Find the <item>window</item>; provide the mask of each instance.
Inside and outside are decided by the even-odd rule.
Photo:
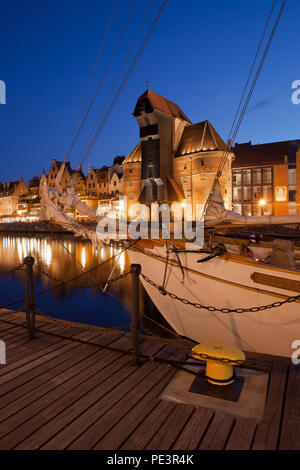
[[[256,201],[260,201],[258,200],[262,198],[262,190],[261,186],[254,186],[253,189],[253,200]]]
[[[233,207],[234,212],[240,215],[242,215],[242,208],[241,204],[234,204]]]
[[[153,165],[149,165],[148,168],[148,178],[154,178],[154,169]]]
[[[251,216],[252,214],[251,208],[251,204],[244,204],[243,207],[243,216]]]
[[[233,201],[236,202],[240,202],[242,199],[242,188],[233,188]]]
[[[114,186],[118,185],[117,184],[115,180],[114,182]]]
[[[244,187],[243,190],[243,201],[246,202],[251,202],[251,187]]]
[[[262,169],[263,179],[263,184],[272,184],[272,169],[270,168],[264,168]]]
[[[202,157],[201,162],[201,166],[204,166],[204,159]]]
[[[271,202],[272,200],[272,187],[270,186],[264,186],[263,189],[263,199],[267,202]]]
[[[276,201],[279,202],[286,201],[287,195],[287,188],[285,187],[276,187]]]
[[[249,185],[251,185],[251,170],[243,170],[242,177],[243,184],[244,186]]]
[[[289,187],[292,186],[296,186],[296,169],[288,169],[288,181]]]
[[[296,202],[296,190],[289,190],[289,202]]]
[[[260,168],[258,169],[253,169],[252,172],[252,184],[255,185],[260,185],[261,183],[261,170]]]
[[[241,172],[233,172],[233,186],[241,186]]]

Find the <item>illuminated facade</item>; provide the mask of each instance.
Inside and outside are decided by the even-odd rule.
[[[254,215],[277,215],[300,214],[300,191],[298,187],[298,182],[300,185],[300,140],[296,140],[257,145],[251,145],[251,142],[244,144],[236,144],[233,150],[235,154],[236,158],[233,163],[232,168],[233,181],[232,192],[233,208],[235,212],[245,216]]]
[[[148,89],[138,100],[133,114],[140,126],[140,142],[124,161],[124,194],[128,199],[128,208],[132,204],[138,202],[146,203],[157,202],[165,202],[170,203],[177,201],[183,204],[192,204],[192,217],[195,217],[197,205],[203,207],[210,192],[217,171],[226,145],[208,120],[193,125],[178,105]],[[220,182],[226,208],[231,208],[232,183],[231,178],[231,163],[234,155],[230,152]]]

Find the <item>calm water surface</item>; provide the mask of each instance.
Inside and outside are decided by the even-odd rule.
[[[108,327],[126,324],[130,322],[130,307],[132,299],[130,276],[110,286],[107,293],[103,293],[101,288],[105,283],[114,267],[113,278],[130,269],[130,263],[127,255],[124,251],[119,257],[109,261],[102,267],[93,271],[90,276],[86,275],[78,280],[75,285],[69,284],[37,297],[37,307],[45,313],[54,317],[63,319]],[[80,241],[68,236],[22,236],[0,235],[0,273],[12,269],[21,263],[27,255],[33,256],[37,267],[34,271],[36,292],[58,285],[59,283],[47,277],[42,271],[61,281],[65,281],[107,260],[112,256],[120,252],[121,247],[116,246],[104,247],[100,250],[96,250],[89,241]],[[17,271],[12,274],[0,276],[0,306],[24,298],[25,280],[25,272]],[[157,317],[158,313],[146,293],[141,286],[141,310],[151,314]],[[13,309],[21,308],[23,304],[17,304]]]

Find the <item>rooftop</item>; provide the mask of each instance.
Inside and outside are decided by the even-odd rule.
[[[199,123],[186,126],[184,130],[177,150],[176,157],[183,156],[187,154],[191,154],[200,152],[204,152],[220,150],[224,150],[226,147],[226,145],[214,128],[208,120]]]
[[[300,148],[300,140],[298,141],[288,140],[290,141],[285,141],[253,145],[250,142],[241,144],[236,144],[232,151],[236,157],[232,165],[233,168],[237,168],[250,166],[282,164],[288,162],[288,157],[297,147]]]
[[[136,116],[139,112],[139,105],[147,99],[152,109],[157,109],[171,116],[185,121],[190,122],[189,118],[185,114],[177,104],[156,93],[151,90],[147,90],[139,97],[133,114]],[[151,112],[150,108],[148,112]]]

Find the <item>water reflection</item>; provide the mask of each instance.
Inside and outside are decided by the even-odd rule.
[[[103,267],[93,270],[91,274],[82,276],[76,282],[57,288],[47,296],[38,297],[39,307],[48,314],[79,321],[107,326],[112,326],[119,323],[123,324],[130,321],[129,312],[129,306],[131,302],[129,277],[109,287],[109,294],[103,294],[102,289],[112,270],[114,268],[113,278],[129,269],[129,261],[126,253],[121,252],[122,248],[118,246],[103,247],[99,250],[95,249],[89,241],[82,241],[69,237],[52,238],[48,237],[20,236],[2,235],[0,239],[0,273],[12,269],[22,262],[26,256],[33,256],[37,268],[35,272],[36,291],[42,290],[46,287],[59,285],[54,279],[66,281],[92,268],[114,256],[114,260],[109,260]],[[24,272],[18,271],[13,275],[0,277],[0,305],[24,297]]]
[[[130,323],[130,308],[132,300],[131,280],[130,276],[109,286],[108,293],[103,293],[102,289],[113,270],[112,278],[130,270],[130,263],[127,255],[118,245],[103,246],[100,250],[96,250],[89,241],[76,240],[72,237],[55,235],[53,239],[49,236],[22,236],[0,235],[0,273],[11,270],[23,262],[25,256],[32,256],[37,266],[34,272],[36,292],[42,291],[46,288],[60,285],[56,280],[66,281],[104,262],[104,265],[81,277],[75,282],[61,286],[46,294],[37,297],[38,308],[49,315],[63,319],[108,327]],[[13,274],[0,276],[0,305],[24,298],[25,282],[25,272],[17,271]],[[166,325],[159,313],[142,287],[140,287],[141,301],[141,312]],[[153,323],[145,322],[145,326],[160,335],[165,334],[165,330],[157,329]],[[12,308],[19,308],[24,306],[19,304]],[[114,259],[110,260],[113,255]]]

